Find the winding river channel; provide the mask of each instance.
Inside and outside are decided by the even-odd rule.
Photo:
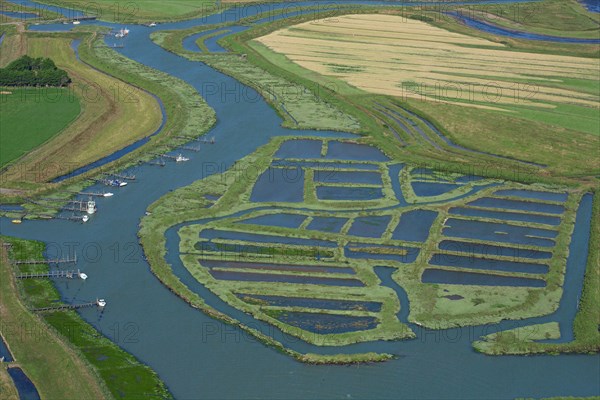
[[[216,144],[204,146],[199,153],[190,152],[188,163],[171,163],[162,169],[148,164],[134,168],[137,180],[117,191],[114,197],[98,199],[98,212],[87,225],[62,220],[44,221],[25,221],[20,226],[0,218],[1,234],[47,242],[48,256],[77,255],[79,268],[90,276],[87,281],[55,281],[63,300],[70,303],[105,298],[109,303],[103,312],[83,308],[80,315],[105,335],[155,370],[176,398],[276,398],[281,399],[314,398],[457,398],[490,399],[524,397],[587,396],[600,395],[600,355],[516,356],[490,357],[472,351],[471,342],[483,334],[526,324],[507,321],[494,326],[432,331],[411,325],[418,337],[409,341],[367,343],[345,347],[344,351],[378,351],[396,354],[399,358],[381,364],[350,366],[317,366],[303,364],[262,344],[239,329],[215,320],[192,308],[160,283],[151,273],[138,242],[138,224],[148,205],[170,191],[212,174],[225,171],[237,160],[251,153],[275,136],[294,135],[348,137],[353,135],[335,132],[293,131],[282,128],[280,117],[255,91],[199,62],[193,62],[168,52],[153,43],[148,36],[155,29],[143,26],[127,26],[131,30],[125,48],[115,50],[134,60],[182,79],[196,88],[216,112],[219,122],[208,135],[216,137]],[[569,264],[563,299],[557,313],[525,323],[560,321],[564,340],[571,339],[570,329],[577,305],[586,259],[592,196],[586,196],[581,204],[571,250],[580,256]],[[167,231],[168,258],[178,276],[210,304],[249,325],[271,334],[285,345],[303,352],[336,353],[336,348],[320,348],[286,336],[240,312],[231,309],[189,276],[178,257],[178,240],[175,229]],[[201,19],[159,25],[159,29],[183,29],[199,25],[233,21],[259,13],[291,5],[271,4],[231,10]],[[386,268],[378,272],[384,285],[396,289]],[[72,25],[38,25],[31,28],[42,30],[66,30]],[[96,21],[91,23],[118,27],[114,24]],[[319,5],[312,1],[293,5]],[[102,191],[102,187],[92,187],[89,191]],[[407,319],[405,311],[398,318]],[[50,7],[65,13],[71,11]]]

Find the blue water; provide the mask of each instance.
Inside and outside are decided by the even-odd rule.
[[[203,259],[199,260],[201,265],[210,269],[217,268],[253,269],[258,270],[283,271],[306,272],[340,273],[345,274],[355,274],[354,269],[347,267],[325,266],[321,265],[319,266],[303,264],[296,265],[294,264],[274,264],[256,261],[255,263],[249,262],[240,262],[221,260],[206,260]]]
[[[368,187],[353,187],[331,186],[318,186],[316,189],[317,198],[321,200],[375,200],[383,197],[383,193],[380,188]]]
[[[600,13],[600,0],[579,0],[587,9],[589,11],[597,13]]]
[[[414,192],[418,197],[438,196],[458,188],[462,185],[453,184],[449,183],[425,182],[412,182],[411,184]]]
[[[384,162],[390,160],[380,150],[372,146],[360,144],[336,141],[329,141],[326,158],[331,159],[342,160],[373,161]]]
[[[37,390],[34,385],[21,368],[17,367],[12,367],[7,370],[14,383],[19,395],[19,400],[40,400],[40,396]]]
[[[14,360],[11,353],[6,345],[2,336],[0,336],[0,357],[4,357],[4,362],[9,362]]]
[[[253,224],[260,225],[281,227],[292,228],[298,228],[306,218],[306,216],[298,214],[279,213],[277,214],[268,214],[240,221],[240,223],[247,224]]]
[[[313,333],[324,334],[329,334],[351,332],[372,329],[376,327],[378,323],[376,318],[372,317],[359,317],[343,315],[327,314],[300,312],[290,312],[286,311],[276,319],[291,325],[299,327]]]
[[[423,273],[421,280],[424,283],[459,285],[494,286],[527,287],[546,287],[545,280],[530,278],[512,277],[497,275],[457,271],[452,271],[436,269],[426,269]]]
[[[553,238],[557,237],[558,231],[505,224],[471,220],[465,220],[452,218],[448,218],[442,231],[443,236],[465,238],[523,245],[547,247],[553,247],[555,244]]]
[[[274,136],[289,134],[274,111],[261,100],[252,102],[249,95],[225,102],[221,93],[213,94],[206,89],[209,84],[243,89],[244,93],[252,93],[250,89],[203,65],[179,58],[153,45],[147,36],[152,30],[145,27],[130,26],[131,32],[127,47],[118,51],[134,59],[184,79],[203,93],[220,118],[210,135],[219,134],[220,141],[207,152],[183,165],[171,164],[164,168],[141,166],[137,171],[138,180],[135,187],[121,192],[113,199],[98,199],[100,211],[86,226],[64,221],[26,221],[21,225],[13,225],[6,219],[0,219],[3,234],[46,241],[50,250],[65,252],[73,241],[81,266],[94,277],[81,286],[56,282],[63,299],[69,302],[101,296],[110,301],[101,318],[95,310],[82,310],[81,315],[98,329],[108,332],[116,324],[135,323],[141,334],[133,341],[118,341],[119,345],[156,370],[177,398],[197,398],[200,392],[205,398],[390,398],[454,399],[467,397],[481,399],[512,399],[518,397],[591,396],[600,395],[600,359],[598,355],[572,355],[521,357],[488,357],[472,352],[471,342],[481,335],[526,324],[555,320],[561,321],[561,329],[568,329],[577,307],[568,308],[569,302],[576,305],[581,279],[574,271],[583,271],[580,257],[573,260],[567,274],[565,291],[559,310],[551,316],[523,321],[507,321],[491,326],[434,331],[412,326],[418,338],[411,341],[366,343],[343,347],[344,352],[384,351],[399,355],[398,359],[386,363],[356,367],[317,366],[302,364],[262,344],[241,330],[219,322],[190,307],[161,284],[149,271],[149,267],[137,245],[137,226],[148,205],[169,191],[228,168],[238,159],[250,153]],[[329,354],[340,352],[338,348],[311,346],[253,318],[227,305],[189,275],[179,260],[176,229],[167,233],[168,247],[167,260],[181,280],[209,304],[245,323],[275,337],[297,351]],[[213,23],[240,18],[233,9],[224,15],[160,26],[165,29],[181,29],[203,23]],[[299,131],[300,135],[342,137],[338,134]],[[62,25],[40,26],[33,29],[71,29]],[[259,6],[268,9],[289,7],[289,4]],[[147,313],[149,300],[156,306],[156,312]],[[102,250],[97,258],[93,258],[95,248]],[[585,231],[578,238],[587,242]],[[584,231],[589,222],[581,219]],[[562,340],[569,341],[569,336],[563,335]]]
[[[500,196],[504,196],[519,197],[527,199],[532,199],[546,201],[561,202],[565,202],[568,197],[568,193],[564,192],[560,193],[552,192],[547,192],[531,190],[519,190],[514,189],[510,190],[501,190],[494,192],[494,195]]]
[[[518,262],[514,261],[508,261],[485,258],[480,258],[472,256],[460,256],[452,254],[434,253],[429,261],[429,265],[445,266],[496,271],[530,273],[543,274],[548,272],[548,265],[544,264]]]
[[[449,210],[449,214],[468,216],[490,218],[511,221],[531,222],[557,226],[561,223],[561,218],[557,217],[537,214],[497,211],[489,209],[481,209],[465,207],[454,207]]]
[[[392,239],[398,240],[424,242],[429,236],[430,228],[438,214],[436,211],[426,210],[411,210],[403,213],[398,224],[392,234]]]
[[[305,229],[313,230],[338,233],[342,228],[347,221],[347,218],[329,217],[321,217],[315,216]]]
[[[332,169],[336,171],[349,169],[354,170],[356,169],[361,170],[378,170],[380,165],[375,164],[352,162],[337,162],[315,161],[291,161],[278,159],[272,162],[272,166],[277,167],[277,166],[284,167],[297,168],[301,167],[324,171],[328,169]]]
[[[344,171],[334,170],[330,171],[316,170],[314,172],[314,179],[316,182],[331,183],[352,183],[363,184],[382,185],[381,175],[377,172],[357,171]]]
[[[380,312],[382,304],[377,302],[363,301],[356,301],[314,298],[306,298],[279,296],[250,294],[238,294],[238,297],[244,299],[244,298],[257,299],[271,306],[288,307],[297,307],[321,309],[332,310],[357,310],[375,312]]]
[[[251,195],[250,200],[254,202],[302,202],[304,199],[304,170],[300,168],[293,169],[283,168],[276,168],[270,167],[264,172],[263,172],[256,182]]]
[[[546,41],[562,43],[598,44],[600,43],[600,39],[586,39],[563,37],[538,34],[527,32],[514,30],[505,28],[465,16],[455,12],[449,12],[448,14],[453,16],[469,27],[473,28],[493,34],[503,36],[520,39],[540,41]]]
[[[317,276],[295,275],[275,274],[261,273],[241,272],[214,270],[209,270],[210,274],[217,280],[237,281],[256,282],[276,282],[302,284],[307,284],[333,286],[356,287],[360,287],[365,286],[363,282],[357,279],[343,278],[315,277]]]
[[[364,237],[376,238],[380,238],[386,230],[389,223],[391,219],[391,216],[369,216],[365,217],[357,217],[352,224],[348,232],[349,235]]]
[[[39,15],[32,13],[24,12],[4,11],[0,11],[0,15],[4,15],[11,18],[24,20],[37,18],[40,16]]]
[[[288,140],[283,143],[275,154],[275,158],[295,158],[302,159],[321,158],[322,141],[314,140],[305,140]]]
[[[439,245],[440,250],[454,251],[472,255],[497,256],[510,257],[517,261],[528,258],[537,259],[549,259],[553,256],[551,252],[526,249],[521,247],[499,246],[486,244],[465,242],[449,240],[443,240]]]
[[[484,197],[468,203],[468,205],[472,206],[514,210],[556,214],[562,214],[565,210],[563,206],[551,204],[534,202],[532,201],[523,201],[506,199],[496,198]]]

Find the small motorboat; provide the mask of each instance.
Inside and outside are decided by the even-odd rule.
[[[73,25],[77,25],[81,24],[81,22],[77,20],[75,20],[74,22],[73,20]]]
[[[80,279],[85,280],[88,278],[87,274],[83,273],[78,271],[78,275]]]
[[[84,222],[84,223],[89,221],[89,216],[87,215],[83,215],[82,218],[82,222]]]
[[[98,306],[98,307],[102,308],[106,306],[106,301],[103,299],[98,299],[97,298],[96,303]]]
[[[20,219],[13,219],[11,222],[14,224],[21,224],[22,222],[22,220]]]
[[[185,157],[181,154],[180,154],[176,157],[175,161],[178,162],[182,162],[189,161],[189,158]]]
[[[106,192],[108,193],[104,193],[103,196],[104,197],[112,197],[114,194],[110,192]]]
[[[157,25],[157,23],[155,22],[153,22],[149,24],[149,27],[156,27]]]

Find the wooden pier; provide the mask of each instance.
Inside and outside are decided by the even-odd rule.
[[[92,197],[106,197],[106,192],[72,192],[72,194],[76,194],[81,195]]]
[[[148,161],[148,164],[152,165],[156,165],[162,167],[163,167],[167,164],[163,161],[165,160],[160,159],[160,160],[153,161],[155,160]]]
[[[75,270],[65,271],[60,271],[53,271],[42,273],[24,273],[16,276],[17,279],[25,279],[48,278],[63,278],[72,279],[76,277],[83,279],[80,270],[74,271]]]
[[[174,156],[166,154],[154,154],[158,157],[160,157],[170,159],[175,161],[177,158],[177,156]]]
[[[196,152],[199,152],[201,150],[200,147],[201,146],[196,147],[190,146],[182,146],[182,149],[188,150]]]
[[[136,178],[136,176],[134,175],[123,175],[114,173],[110,173],[109,175],[120,179],[127,180],[135,180]]]
[[[52,264],[56,265],[63,264],[70,264],[77,263],[77,259],[76,255],[72,258],[68,257],[63,259],[50,259],[32,260],[14,261],[15,266],[16,265],[26,265],[47,264]]]
[[[71,21],[83,21],[96,20],[97,18],[97,16],[78,16],[73,18],[72,17]]]
[[[72,310],[91,307],[95,306],[100,307],[98,301],[93,302],[77,304],[68,304],[57,306],[50,307],[36,308],[32,309],[32,311],[37,312],[52,312],[61,311]]]

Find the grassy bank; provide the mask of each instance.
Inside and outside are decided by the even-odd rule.
[[[63,130],[42,145],[29,152],[0,175],[4,187],[18,187],[25,182],[40,187],[50,180],[112,153],[141,138],[149,135],[160,126],[161,114],[158,104],[151,95],[131,85],[127,84],[88,66],[78,60],[71,46],[73,35],[54,35],[26,34],[27,38],[27,53],[33,57],[50,57],[61,68],[66,70],[72,78],[73,82],[69,89],[59,93],[63,102],[68,102],[74,99],[81,105],[81,114]],[[2,135],[18,136],[30,136],[33,127],[21,122],[11,131],[3,131]],[[52,90],[40,89],[41,104],[52,101],[55,96]],[[63,107],[66,113],[69,108]],[[44,120],[44,124],[48,124],[48,120]]]
[[[3,256],[2,268],[13,277],[10,281],[14,287],[13,301],[23,303],[19,320],[29,325],[15,324],[6,324],[7,330],[5,334],[16,359],[30,377],[44,398],[146,398],[150,396],[157,398],[171,398],[168,390],[153,371],[99,333],[73,311],[49,313],[36,315],[30,313],[25,307],[39,307],[55,305],[60,301],[60,297],[50,280],[44,279],[39,280],[33,279],[15,282],[13,268],[8,262],[7,256],[16,259],[41,259],[44,248],[43,243],[3,237],[3,241],[12,244],[10,253]],[[48,267],[44,265],[21,267],[20,272],[40,272],[47,271]],[[25,342],[22,333],[27,332],[39,332],[39,336],[34,335]],[[69,371],[70,376],[68,380],[62,379],[65,370]],[[20,354],[19,349],[27,349],[27,355]],[[46,343],[56,341],[55,349]],[[30,365],[28,358],[33,358],[35,365]],[[15,335],[20,333],[23,344]],[[29,330],[30,325],[37,330]],[[62,348],[64,355],[58,351]]]
[[[9,262],[7,251],[3,245],[1,249],[0,269],[3,277],[0,281],[2,301],[3,306],[0,310],[2,321],[0,328],[15,359],[35,385],[42,398],[57,399],[79,398],[83,397],[87,398],[108,399],[112,398],[107,387],[97,374],[73,347],[38,315],[31,313],[28,309],[26,303],[27,299],[23,299],[23,288],[15,281],[13,269]],[[41,256],[42,246],[33,242],[29,242],[6,238],[2,238],[1,243],[13,243],[13,246],[19,246],[25,256]],[[64,380],[64,370],[55,367],[61,365],[69,368],[69,379]]]

